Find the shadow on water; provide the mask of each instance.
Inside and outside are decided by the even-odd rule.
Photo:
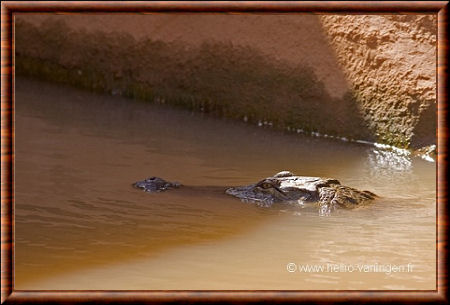
[[[137,39],[126,33],[108,33],[100,31],[89,32],[81,29],[71,29],[64,20],[49,19],[37,26],[19,18],[16,23],[16,69],[18,74],[77,85],[84,88],[169,104],[232,118],[246,119],[251,122],[266,121],[281,129],[288,127],[331,134],[338,134],[357,138],[372,139],[371,135],[353,96],[349,93],[340,98],[330,96],[323,83],[308,65],[277,59],[251,46],[245,46],[219,41],[207,41],[197,46],[188,46],[178,43],[145,38]],[[316,30],[321,28],[318,20],[312,17],[309,26]],[[325,49],[326,43],[320,29],[319,35]]]

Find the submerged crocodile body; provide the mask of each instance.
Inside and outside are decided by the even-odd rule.
[[[297,204],[302,205],[309,202],[318,203],[320,209],[324,212],[330,211],[338,207],[353,208],[376,198],[378,196],[373,193],[368,191],[362,191],[349,187],[341,185],[338,180],[329,178],[311,177],[297,176],[288,171],[282,171],[271,177],[268,177],[256,183],[244,186],[226,188],[225,193],[238,198],[245,202],[255,203],[260,206],[270,206],[276,203],[280,203]],[[152,177],[136,183],[132,185],[147,192],[157,192],[179,188],[183,185],[176,182],[169,182],[157,177]]]

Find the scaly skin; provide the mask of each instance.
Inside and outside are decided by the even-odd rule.
[[[254,184],[245,186],[233,187],[226,189],[225,193],[238,198],[245,202],[255,203],[260,206],[270,206],[275,203],[285,203],[302,205],[308,202],[314,202],[318,203],[321,213],[327,213],[338,207],[350,208],[358,206],[377,197],[374,193],[367,191],[362,191],[349,187],[341,185],[338,180],[329,178],[311,177],[297,176],[287,171],[282,171],[271,177],[268,177]],[[160,178],[152,177],[142,181],[136,182],[134,186],[142,189],[147,192],[157,192],[180,187],[179,183],[168,182]]]

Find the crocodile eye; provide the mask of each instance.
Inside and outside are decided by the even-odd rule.
[[[273,187],[272,184],[266,182],[264,184],[263,182],[260,186],[264,189],[267,189]]]

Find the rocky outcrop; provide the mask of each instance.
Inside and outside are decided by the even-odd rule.
[[[324,133],[335,136],[381,142],[402,147],[427,145],[435,143],[436,116],[435,111],[435,52],[436,32],[434,16],[402,15],[371,16],[351,15],[183,15],[177,14],[139,15],[26,15],[16,16],[16,73],[69,83],[94,90],[176,105],[210,113],[289,130]]]
[[[344,16],[338,15],[332,16],[321,16],[321,21],[335,51],[339,63],[364,114],[364,118],[372,132],[376,134],[379,141],[400,146],[422,146],[435,142],[436,116],[436,19],[434,15],[426,15],[422,16],[406,15],[367,16],[353,15]]]

